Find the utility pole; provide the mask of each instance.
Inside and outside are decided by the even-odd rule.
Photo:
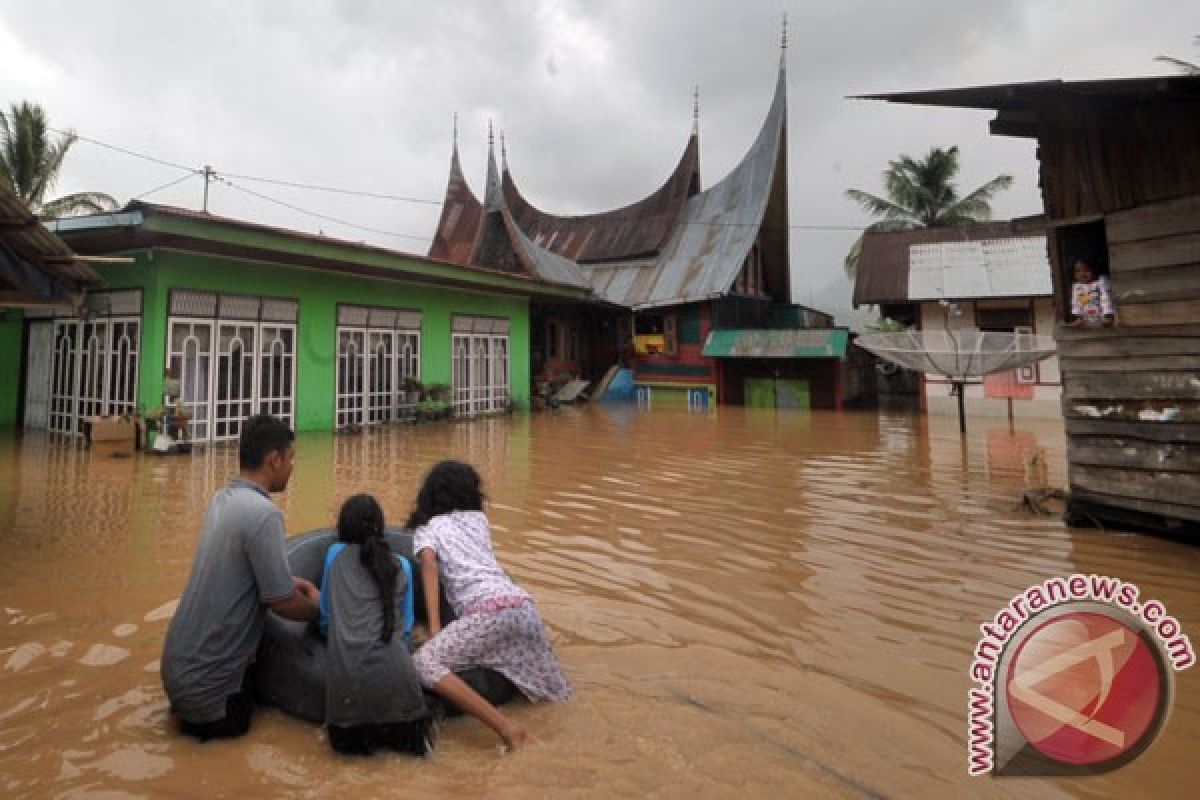
[[[204,183],[203,205],[202,209],[206,214],[208,210],[209,182],[216,175],[210,165],[205,165],[203,169]]]

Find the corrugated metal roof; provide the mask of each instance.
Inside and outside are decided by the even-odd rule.
[[[84,287],[101,283],[99,275],[85,263],[57,236],[46,228],[6,184],[0,182],[0,291],[11,292],[36,302],[49,302],[65,299],[72,292]],[[10,297],[8,302],[16,302],[16,297]]]
[[[975,225],[892,232],[868,232],[863,235],[862,249],[855,281],[853,300],[854,306],[913,302],[914,298],[910,294],[910,249],[915,246],[942,243],[965,243],[1028,237],[1042,234],[1045,219],[1037,217],[1027,219],[979,223]]]
[[[580,262],[603,262],[657,253],[670,235],[689,196],[699,192],[698,138],[692,134],[674,171],[656,191],[639,201],[624,207],[590,215],[558,216],[541,211],[527,201],[516,186],[509,170],[505,168],[502,179],[504,195],[515,221],[534,241],[559,255]]]
[[[446,193],[439,222],[428,254],[430,258],[438,259],[460,264],[470,264],[483,214],[483,207],[470,188],[463,175],[456,143],[452,153],[451,166]]]
[[[757,138],[741,162],[720,182],[688,200],[681,220],[652,268],[626,267],[635,272],[633,281],[627,285],[613,278],[603,293],[612,302],[636,308],[698,301],[728,292],[756,239],[765,213],[781,152],[786,124],[786,77],[781,65],[772,104]]]
[[[785,169],[786,75],[781,61],[772,103],[757,137],[742,160],[722,181],[699,193],[698,143],[694,132],[672,176],[655,193],[636,204],[600,214],[560,218],[535,209],[519,194],[506,165],[498,182],[494,154],[490,144],[486,199],[481,205],[462,178],[455,148],[446,198],[431,254],[467,264],[477,263],[484,214],[502,213],[506,228],[517,231],[511,239],[527,269],[544,279],[592,288],[598,296],[613,303],[637,309],[699,301],[728,293],[758,237],[768,210],[786,226],[786,190],[780,170]],[[786,235],[776,269],[787,275]],[[776,193],[781,199],[771,204]]]
[[[961,242],[949,242],[909,245],[908,300],[991,298],[1052,295],[1051,268],[1047,257],[1045,236],[1039,235]]]

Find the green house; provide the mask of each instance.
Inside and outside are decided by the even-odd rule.
[[[531,301],[572,302],[586,298],[586,290],[533,277],[468,266],[171,207],[136,202],[117,213],[66,219],[47,225],[77,253],[85,255],[103,282],[67,302],[0,311],[0,361],[18,367],[0,385],[0,423],[76,435],[89,417],[183,405],[194,442],[236,440],[242,420],[261,410],[281,416],[297,430],[329,430],[383,423],[408,416],[419,400],[418,385],[444,384],[455,415],[474,416],[526,405],[529,397],[529,310]]]

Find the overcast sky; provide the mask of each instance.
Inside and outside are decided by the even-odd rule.
[[[845,0],[613,0],[408,3],[389,0],[240,0],[161,3],[0,0],[0,105],[29,99],[42,105],[56,127],[195,169],[209,163],[219,172],[441,201],[448,169],[454,112],[460,114],[460,151],[467,178],[482,197],[489,118],[507,135],[510,169],[528,199],[543,210],[563,214],[597,211],[635,201],[656,188],[675,166],[691,129],[693,87],[699,85],[701,174],[705,187],[721,179],[749,147],[767,110],[778,64],[781,15],[787,11],[790,205],[793,226],[862,226],[870,220],[842,194],[848,186],[881,193],[880,173],[897,154],[923,155],[931,146],[960,146],[963,190],[1005,172],[1017,181],[994,205],[997,218],[1040,213],[1033,143],[987,135],[988,112],[921,108],[846,99],[846,95],[1056,78],[1089,79],[1170,73],[1156,54],[1199,60],[1200,4],[1193,0],[1075,0],[852,2]],[[220,214],[424,254],[440,206],[300,190],[233,177],[212,186],[208,209]],[[145,196],[150,201],[200,208],[203,181],[184,172],[80,141],[70,153],[54,195],[97,189],[124,201],[183,176],[183,183]],[[794,299],[831,308],[849,305],[841,263],[854,231],[795,229],[790,233]],[[241,191],[250,190],[310,211],[412,239],[352,228],[280,206]]]

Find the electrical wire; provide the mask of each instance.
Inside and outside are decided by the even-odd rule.
[[[309,210],[233,183],[221,175],[216,175],[215,180],[236,190],[303,214],[363,231],[401,238],[413,239],[423,241],[431,241],[433,237],[394,232],[370,227]]]
[[[364,191],[317,185],[284,180],[222,172],[224,176],[237,179],[253,181],[294,188],[327,192],[346,195],[438,206],[442,205],[442,201],[417,198],[389,194]]]
[[[298,189],[433,206],[441,206],[443,201],[336,187],[214,170],[214,174],[229,178],[263,183]],[[202,174],[203,170],[153,156],[66,130],[48,127],[52,131],[60,134],[73,136],[79,140],[144,160],[188,172],[188,176],[135,196],[135,200],[167,188],[190,177]],[[433,237],[392,232],[360,225],[299,207],[226,181],[227,185],[261,199],[307,215],[366,231],[396,237],[430,241]],[[774,226],[763,223],[718,223],[684,220],[683,224],[713,227],[758,227],[795,230],[832,232],[851,231],[861,232],[866,226],[802,224],[792,224],[785,226]]]
[[[202,173],[199,171],[194,171],[188,174],[164,184],[133,196],[132,199],[140,199],[178,184],[197,176]]]

